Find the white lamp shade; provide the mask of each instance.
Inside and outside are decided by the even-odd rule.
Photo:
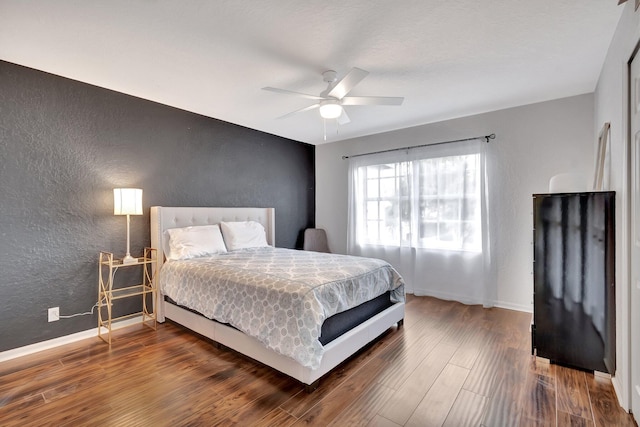
[[[332,102],[328,102],[322,104],[319,108],[321,117],[325,119],[335,119],[341,116],[342,112],[342,107],[340,104]]]
[[[114,188],[114,215],[143,215],[142,202],[142,189],[132,188]]]

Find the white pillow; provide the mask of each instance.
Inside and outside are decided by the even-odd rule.
[[[175,228],[166,230],[169,236],[169,251],[167,255],[167,259],[172,260],[187,259],[200,256],[227,252],[223,238],[220,229],[219,225],[209,225],[205,226],[193,226],[182,228]]]
[[[269,246],[266,239],[266,235],[264,227],[260,223],[253,221],[246,221],[244,222],[221,222],[220,224],[225,243],[229,251],[246,248],[263,247]]]

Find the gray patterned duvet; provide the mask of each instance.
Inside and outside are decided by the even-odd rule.
[[[318,340],[324,320],[332,315],[349,309],[389,291],[393,302],[404,302],[404,284],[401,277],[387,262],[376,259],[275,248],[253,248],[188,260],[168,261],[163,265],[160,276],[160,285],[163,293],[182,305],[220,322],[229,324],[257,339],[270,349],[294,359],[304,366],[315,370],[320,364],[324,349]]]

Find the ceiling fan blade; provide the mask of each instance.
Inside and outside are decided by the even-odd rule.
[[[362,80],[370,73],[366,71],[355,67],[354,67],[334,86],[328,94],[328,96],[334,98],[341,99],[348,93]]]
[[[357,97],[344,97],[341,102],[342,105],[401,105],[405,99],[402,97],[377,97],[359,96]]]
[[[297,110],[294,111],[279,117],[278,118],[278,119],[282,119],[287,118],[298,113],[299,113],[312,110],[318,108],[319,108],[320,104],[313,104],[313,105]]]
[[[341,115],[336,119],[338,124],[343,125],[349,123],[350,123],[350,119],[347,114],[344,108],[343,107]]]
[[[306,94],[282,89],[271,87],[263,87],[262,90],[278,93],[297,96],[309,99],[318,100],[320,100],[327,99],[322,97],[314,95]]]

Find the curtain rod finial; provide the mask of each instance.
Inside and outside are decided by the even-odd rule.
[[[485,136],[486,142],[487,143],[489,143],[490,138],[491,139],[495,139],[496,137],[495,133],[492,133],[492,134]]]

